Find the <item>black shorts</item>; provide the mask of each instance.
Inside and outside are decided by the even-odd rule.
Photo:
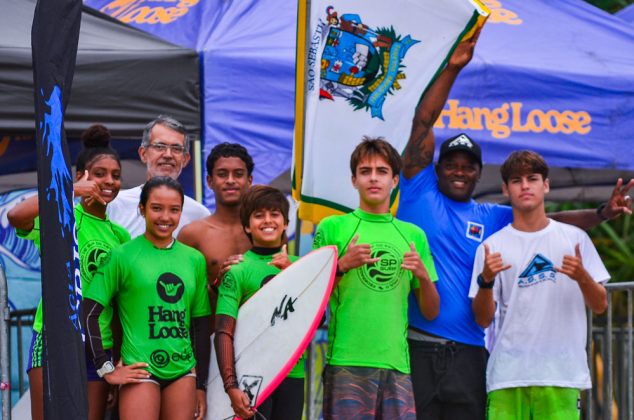
[[[292,378],[286,377],[269,397],[259,406],[257,410],[261,414],[268,420],[301,420],[303,415],[304,401],[304,378]],[[263,418],[257,414],[254,418],[258,420]]]
[[[173,383],[185,377],[192,377],[196,380],[196,373],[189,371],[184,374],[172,379],[162,379],[150,374],[150,378],[140,379],[139,382],[144,382],[153,383],[159,386],[160,390],[162,391]]]
[[[412,380],[416,405],[417,419],[433,420],[438,419],[466,419],[485,420],[487,395],[486,390],[486,367],[488,359],[488,351],[483,347],[473,346],[450,341],[445,344],[408,339]]]

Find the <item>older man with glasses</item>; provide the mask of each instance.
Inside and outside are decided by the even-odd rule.
[[[147,124],[144,130],[141,144],[138,150],[140,160],[147,165],[147,179],[158,176],[167,176],[177,180],[183,168],[188,164],[190,159],[189,142],[186,129],[182,123],[168,116],[160,116]],[[127,229],[133,238],[145,232],[145,223],[138,210],[139,199],[142,185],[129,189],[120,191],[116,199],[110,203],[107,209],[107,214],[111,220]],[[181,228],[195,220],[208,216],[210,212],[206,207],[185,195],[183,210],[179,225],[173,235],[177,236]]]

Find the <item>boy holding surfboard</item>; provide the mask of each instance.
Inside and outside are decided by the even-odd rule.
[[[439,299],[434,282],[437,276],[424,231],[414,225],[396,219],[389,213],[391,192],[398,184],[401,165],[400,155],[391,145],[382,139],[364,138],[352,153],[350,164],[353,185],[359,192],[360,207],[348,215],[328,217],[322,221],[316,232],[313,247],[336,245],[339,253],[337,281],[330,300],[329,344],[324,379],[324,395],[323,414],[325,419],[347,419],[370,415],[377,419],[386,418],[415,419],[415,407],[410,374],[410,362],[406,338],[407,328],[408,293],[413,289],[422,315],[431,320],[439,313]]]
[[[231,267],[224,277],[220,286],[216,314],[216,323],[214,343],[219,367],[225,390],[229,396],[235,415],[244,419],[253,417],[256,413],[252,407],[253,399],[239,387],[234,360],[234,343],[233,339],[240,306],[250,298],[265,284],[299,257],[288,255],[286,248],[289,204],[282,192],[269,186],[255,185],[243,196],[240,212],[241,223],[252,244],[252,248],[243,254],[243,261]],[[290,419],[301,420],[304,401],[304,357],[297,364],[271,395],[258,407],[258,411],[268,420]]]

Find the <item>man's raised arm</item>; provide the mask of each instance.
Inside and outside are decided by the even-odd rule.
[[[472,37],[459,43],[449,59],[447,65],[425,93],[415,112],[410,137],[405,148],[403,173],[406,178],[411,178],[432,163],[434,152],[434,140],[433,125],[440,114],[447,100],[451,88],[458,74],[471,60],[478,37],[482,28],[480,27],[474,33]]]

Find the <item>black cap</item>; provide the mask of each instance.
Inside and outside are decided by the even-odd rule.
[[[464,133],[462,133],[445,141],[441,144],[439,158],[441,160],[447,155],[455,151],[462,151],[473,157],[482,168],[481,149],[479,145]]]

